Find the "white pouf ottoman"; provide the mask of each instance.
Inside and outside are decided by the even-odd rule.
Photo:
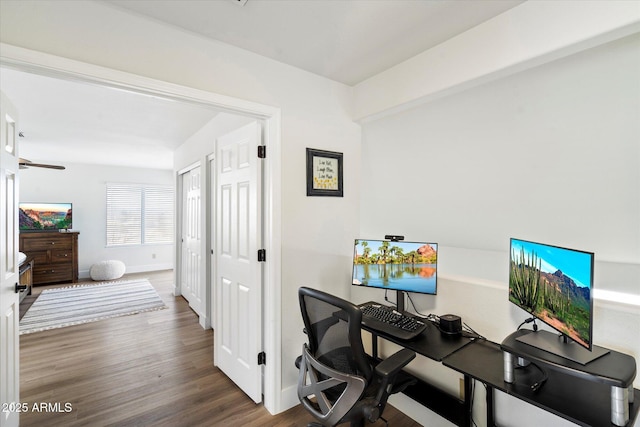
[[[98,262],[92,265],[90,269],[90,275],[91,279],[95,281],[106,280],[113,280],[122,277],[125,272],[125,265],[122,261],[116,260],[107,260]]]

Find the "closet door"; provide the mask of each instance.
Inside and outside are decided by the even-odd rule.
[[[205,315],[202,311],[204,307],[202,299],[201,285],[202,275],[201,269],[202,263],[202,227],[201,204],[201,167],[197,166],[182,174],[182,219],[181,254],[181,293],[188,302],[191,308],[200,316]]]

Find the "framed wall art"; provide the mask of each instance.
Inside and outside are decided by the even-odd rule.
[[[343,155],[342,153],[306,148],[307,184],[307,196],[324,196],[343,197]]]

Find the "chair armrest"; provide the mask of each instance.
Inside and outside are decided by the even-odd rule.
[[[402,349],[379,363],[375,368],[376,375],[383,377],[389,377],[395,375],[411,361],[415,358],[416,354],[414,351],[407,349]]]
[[[381,382],[375,397],[379,407],[383,407],[385,405],[389,395],[398,391],[394,389],[396,377],[400,372],[410,361],[414,359],[416,355],[414,351],[407,349],[402,349],[379,363],[375,368],[374,372]],[[402,389],[406,388],[406,383],[402,388]]]

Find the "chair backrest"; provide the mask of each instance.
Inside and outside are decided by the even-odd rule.
[[[350,302],[329,294],[311,288],[301,287],[299,293],[300,307],[308,339],[309,349],[314,358],[329,367],[346,374],[357,375],[363,377],[367,383],[372,379],[372,369],[364,351],[361,334],[361,326],[362,314],[358,307]]]

